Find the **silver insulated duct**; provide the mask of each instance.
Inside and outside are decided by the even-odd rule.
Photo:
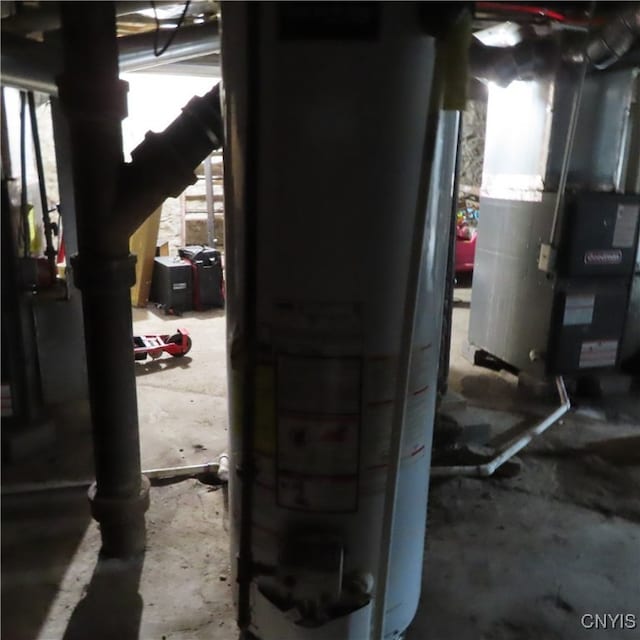
[[[534,40],[525,40],[513,46],[503,47],[485,45],[477,38],[473,39],[469,53],[470,74],[484,81],[491,81],[505,88],[514,80],[528,80],[542,77],[553,70],[560,51],[560,43],[553,37]],[[590,68],[601,70],[605,69],[617,62],[630,50],[640,35],[640,3],[633,3],[629,8],[617,14],[600,29],[587,39],[586,46],[583,39],[578,45],[569,47],[562,55],[563,61],[580,65],[586,58]]]
[[[605,69],[619,60],[624,54],[628,52],[640,34],[640,3],[635,3],[630,8],[617,15],[600,30],[588,43],[585,54],[591,65],[597,69]]]

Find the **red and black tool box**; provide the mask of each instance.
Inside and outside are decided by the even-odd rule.
[[[192,273],[193,309],[202,310],[214,307],[224,307],[224,283],[221,253],[214,248],[204,245],[189,245],[178,250],[179,256],[192,264]]]

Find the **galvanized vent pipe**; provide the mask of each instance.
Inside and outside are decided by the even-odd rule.
[[[19,9],[9,6],[19,4],[12,2],[3,3],[3,11],[6,4],[7,16],[2,18],[3,31],[17,34],[24,33],[43,32],[57,30],[61,27],[60,2],[20,3]],[[119,17],[133,14],[149,8],[149,1],[125,0],[123,1],[115,2],[115,15]]]
[[[469,52],[470,71],[473,76],[483,80],[495,82],[499,85],[505,87],[515,80],[525,80],[540,77],[552,69],[555,64],[555,57],[560,54],[564,61],[579,64],[586,60],[593,69],[604,70],[622,58],[631,48],[640,35],[640,3],[634,3],[630,8],[618,14],[608,22],[589,39],[587,44],[561,52],[553,39],[526,40],[512,47],[486,46],[476,38],[473,39]]]
[[[636,3],[628,9],[617,15],[592,37],[587,46],[584,55],[595,69],[605,69],[615,63],[629,50],[640,35],[640,3]]]
[[[120,72],[133,72],[208,55],[219,51],[220,47],[218,24],[206,24],[181,27],[167,51],[157,58],[153,49],[153,32],[117,38],[117,42]],[[8,33],[3,35],[1,55],[2,56],[1,77],[3,85],[54,95],[58,93],[55,77],[62,71],[62,52],[58,46],[47,43],[40,43],[30,39]]]

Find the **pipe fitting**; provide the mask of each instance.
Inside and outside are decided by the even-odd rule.
[[[593,67],[600,70],[605,69],[620,59],[631,47],[640,34],[640,3],[617,15],[608,23],[601,30],[587,45],[585,55]]]
[[[222,122],[219,83],[203,97],[196,96],[187,103],[178,117],[161,133],[148,132],[144,141],[131,153],[132,161],[129,167],[137,173],[152,175],[168,196],[177,197],[187,185],[192,184],[197,179],[194,173],[195,168],[212,150],[220,147],[222,143]],[[158,171],[162,172],[162,180],[158,180]]]
[[[189,185],[196,181],[195,169],[211,152],[222,145],[223,131],[220,97],[220,84],[203,96],[192,98],[183,109],[182,113],[161,133],[147,133],[144,141],[131,153],[132,162],[121,167],[115,217],[112,226],[117,236],[128,236],[168,197],[176,197]]]
[[[220,455],[218,459],[218,469],[217,473],[218,477],[221,482],[228,482],[229,478],[229,455],[225,452]]]
[[[146,530],[144,513],[148,510],[150,503],[150,480],[143,475],[140,480],[140,486],[138,494],[130,497],[103,497],[99,495],[96,482],[89,487],[88,494],[92,516],[100,525],[102,544],[101,552],[104,556],[121,558],[134,556],[144,551],[146,544]]]
[[[512,47],[490,47],[474,38],[469,49],[469,62],[471,74],[478,79],[495,82],[504,88],[515,80],[525,80],[542,76],[552,68],[559,53],[565,63],[581,64],[586,60],[590,67],[600,70],[606,69],[619,60],[629,51],[640,35],[640,3],[634,3],[630,8],[617,14],[589,39],[585,45],[571,47],[560,53],[557,48],[558,44],[552,37],[533,41],[525,40]]]
[[[118,119],[123,121],[127,116],[127,95],[129,86],[126,81],[118,80],[106,84],[102,78],[96,78],[88,74],[64,74],[56,79],[59,97],[67,113],[77,119],[94,122],[94,121]]]
[[[571,402],[564,383],[562,376],[556,376],[555,382],[561,405],[554,411],[541,421],[530,427],[525,428],[515,439],[490,460],[482,464],[468,464],[448,466],[431,466],[431,477],[469,476],[474,477],[489,477],[500,467],[523,449],[535,438],[543,433],[550,427],[557,422],[571,409]]]
[[[544,75],[551,70],[553,60],[557,51],[557,45],[556,41],[549,39],[537,41],[523,41],[511,47],[503,47],[487,46],[474,37],[469,52],[469,62],[471,75],[481,80],[492,81],[502,87],[507,87],[513,80],[527,80]]]
[[[125,258],[110,258],[96,257],[84,254],[76,254],[70,258],[73,269],[75,285],[84,292],[102,294],[112,292],[119,292],[124,289],[128,289],[135,284],[136,278],[135,267],[137,258],[131,253]]]

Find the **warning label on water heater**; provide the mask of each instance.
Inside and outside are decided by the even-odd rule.
[[[282,354],[278,357],[277,376],[277,446],[276,459],[277,481],[277,501],[280,506],[298,510],[320,512],[351,512],[357,508],[358,492],[360,430],[361,414],[361,357],[318,357]]]
[[[586,341],[582,343],[581,347],[579,364],[579,368],[603,367],[615,365],[617,357],[618,345],[618,340],[603,340],[601,341]]]
[[[635,239],[635,233],[638,222],[640,207],[634,204],[619,204],[617,210],[612,246],[616,248],[633,248]]]
[[[563,321],[563,326],[590,324],[592,323],[595,303],[595,295],[567,295],[565,302]]]

